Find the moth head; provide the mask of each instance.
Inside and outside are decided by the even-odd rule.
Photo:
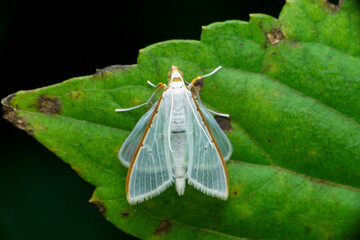
[[[169,71],[167,77],[169,83],[177,81],[184,81],[182,80],[183,78],[183,74],[182,72],[178,70],[177,66],[173,66],[172,65],[170,73]]]

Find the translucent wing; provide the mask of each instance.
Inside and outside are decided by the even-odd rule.
[[[147,125],[136,149],[130,165],[126,183],[127,198],[130,204],[141,202],[154,196],[159,194],[172,184],[173,176],[170,161],[170,154],[168,142],[166,136],[167,128],[169,121],[168,113],[169,113],[168,105],[161,102],[161,96],[150,117]]]
[[[120,161],[124,166],[128,168],[130,165],[131,160],[143,134],[156,105],[155,103],[152,108],[143,115],[137,123],[133,130],[123,144],[118,154],[118,157]]]
[[[210,129],[198,104],[192,96],[190,91],[186,90],[186,95],[188,103],[187,111],[188,113],[187,123],[189,131],[187,135],[189,148],[189,152],[188,179],[188,183],[206,194],[226,200],[228,196],[228,178],[225,163],[219,148]]]
[[[201,101],[197,101],[199,107],[202,112],[205,119],[217,143],[225,161],[225,162],[229,160],[233,151],[232,145],[230,141],[218,124],[215,119],[212,115],[201,103]]]

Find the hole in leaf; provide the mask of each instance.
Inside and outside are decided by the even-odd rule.
[[[326,2],[325,0],[325,5],[328,9],[334,13],[338,12],[340,9],[342,4],[342,0],[327,0]]]
[[[334,4],[335,5],[339,5],[339,0],[328,0],[328,2]]]

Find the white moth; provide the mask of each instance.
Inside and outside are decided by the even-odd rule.
[[[175,182],[176,190],[179,195],[183,195],[185,190],[185,180],[188,179],[188,183],[208,195],[226,200],[229,192],[227,170],[225,164],[232,154],[232,145],[210,112],[216,115],[228,117],[230,115],[218,113],[208,110],[202,105],[199,97],[191,92],[194,84],[197,80],[210,76],[219,70],[221,66],[209,74],[195,78],[190,84],[186,86],[181,72],[173,65],[168,76],[168,85],[160,83],[158,88],[146,103],[127,109],[116,109],[116,113],[135,109],[150,103],[156,92],[163,88],[163,92],[155,105],[140,119],[131,133],[122,146],[118,154],[119,159],[124,166],[129,168],[126,180],[126,190],[128,202],[134,204],[144,201],[159,194]],[[155,86],[148,81],[149,85]]]

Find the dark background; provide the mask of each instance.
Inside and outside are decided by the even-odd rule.
[[[72,77],[93,74],[95,69],[117,64],[136,64],[138,50],[156,42],[174,39],[191,39],[200,40],[201,26],[220,21],[235,19],[248,21],[250,13],[265,13],[277,18],[285,0],[267,0],[239,1],[231,0],[211,1],[197,0],[173,1],[115,1],[91,3],[90,1],[48,1],[52,4],[33,1],[0,1],[0,99],[19,90],[28,90],[57,83]],[[1,118],[0,201],[0,239],[131,239],[131,236],[125,234],[104,219],[96,207],[88,202],[95,187],[84,181],[66,164],[34,139]]]

